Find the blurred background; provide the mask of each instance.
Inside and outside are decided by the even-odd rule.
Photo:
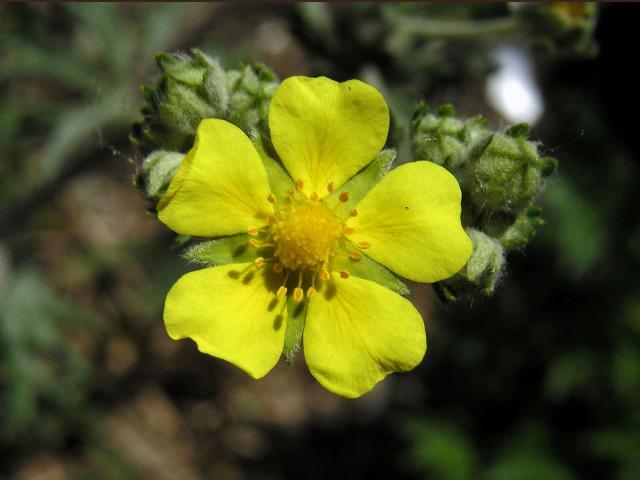
[[[433,4],[102,4],[4,4],[0,6],[0,478],[28,480],[99,479],[296,479],[351,478],[525,480],[640,479],[640,234],[637,54],[634,49],[640,11],[638,5],[581,5]],[[326,75],[340,81],[357,77],[381,88],[393,110],[401,157],[408,155],[408,124],[418,99],[433,105],[452,103],[461,116],[485,115],[496,129],[525,119],[544,152],[559,159],[559,169],[540,198],[546,223],[526,248],[509,254],[508,272],[493,295],[442,306],[430,287],[414,286],[412,298],[425,315],[430,348],[423,363],[412,373],[393,375],[360,400],[344,400],[323,390],[309,374],[300,355],[292,368],[280,363],[264,380],[254,381],[231,365],[198,353],[192,341],[171,342],[162,323],[163,298],[174,280],[191,268],[180,257],[171,232],[145,213],[147,202],[131,182],[142,157],[128,142],[131,123],[141,120],[141,86],[158,74],[154,58],[156,52],[188,51],[195,46],[231,67],[262,61],[282,78],[291,74]]]

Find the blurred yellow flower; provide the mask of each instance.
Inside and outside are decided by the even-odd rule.
[[[264,376],[275,366],[283,352],[287,322],[293,308],[304,302],[306,309],[303,343],[305,359],[312,374],[327,389],[345,397],[357,397],[369,391],[392,371],[408,371],[420,363],[426,351],[425,323],[410,301],[380,284],[337,267],[337,259],[347,257],[355,263],[367,256],[399,275],[414,281],[433,282],[452,276],[465,265],[473,248],[460,223],[461,195],[457,180],[445,169],[427,161],[412,162],[393,169],[352,208],[344,184],[372,161],[385,143],[389,126],[389,112],[383,97],[375,88],[355,79],[341,84],[327,78],[288,77],[279,87],[271,102],[268,120],[273,146],[291,178],[287,194],[272,187],[277,183],[249,138],[233,124],[216,118],[201,121],[194,144],[158,206],[159,219],[177,233],[202,237],[218,237],[246,233],[256,255],[252,262],[228,264],[191,272],[180,278],[167,295],[164,317],[167,330],[172,339],[192,338],[202,352],[230,361],[256,379]]]

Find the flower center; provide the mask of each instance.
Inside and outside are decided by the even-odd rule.
[[[323,202],[302,198],[281,209],[278,220],[272,227],[272,239],[275,244],[274,256],[289,270],[317,270],[328,261],[335,249],[343,228],[341,220],[334,215]]]
[[[316,281],[328,282],[331,277],[330,270],[331,258],[336,255],[347,255],[354,261],[358,261],[363,257],[359,250],[369,248],[369,243],[361,242],[355,245],[342,241],[342,237],[347,237],[355,232],[352,228],[345,226],[346,220],[337,214],[342,205],[348,202],[349,192],[341,192],[334,206],[329,206],[316,192],[306,195],[303,191],[302,179],[295,182],[296,191],[290,191],[283,206],[275,209],[275,216],[270,217],[268,226],[261,228],[248,228],[248,234],[253,237],[248,243],[264,256],[259,256],[253,261],[258,270],[269,263],[274,273],[283,275],[282,283],[275,294],[280,300],[293,288],[293,299],[297,302],[303,301],[305,288],[307,298],[311,298],[316,292]],[[269,194],[267,200],[275,206],[279,203],[273,194]],[[331,181],[326,187],[330,195],[335,190]],[[346,271],[339,271],[340,278],[348,278],[350,274]],[[357,215],[356,209],[351,209],[348,213],[349,218]]]

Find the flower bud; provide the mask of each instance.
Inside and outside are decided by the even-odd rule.
[[[165,192],[168,186],[176,172],[184,156],[182,153],[172,152],[157,150],[148,155],[144,160],[139,168],[134,181],[137,186],[144,191],[147,198],[155,205]]]
[[[495,133],[483,141],[481,148],[473,149],[473,154],[468,160],[468,185],[470,197],[473,202],[484,209],[500,212],[517,213],[528,206],[540,191],[544,183],[544,178],[555,171],[555,160],[545,157],[541,158],[538,153],[536,144],[527,140],[528,128],[526,124],[518,124],[501,133]]]
[[[525,211],[521,212],[517,215],[515,220],[501,235],[499,239],[505,249],[510,250],[520,248],[526,245],[535,233],[537,227],[543,224],[544,220],[540,217],[541,209],[535,206],[530,206]]]
[[[412,123],[412,144],[414,160],[430,160],[447,168],[458,180],[462,193],[462,223],[474,243],[474,252],[465,267],[452,278],[435,284],[434,287],[444,301],[453,301],[479,292],[490,295],[502,273],[505,262],[504,255],[506,251],[524,247],[535,233],[536,227],[543,223],[540,214],[541,210],[531,204],[544,186],[545,180],[557,169],[557,161],[550,157],[541,157],[538,152],[538,144],[528,140],[529,126],[523,123],[514,125],[502,132],[491,132],[482,116],[464,120],[456,116],[452,107],[448,106],[432,109],[422,102],[418,107]]]
[[[454,276],[434,285],[436,291],[442,301],[447,302],[455,301],[479,291],[485,295],[491,295],[503,273],[505,264],[504,249],[499,241],[478,230],[467,227],[466,231],[473,243],[473,252],[465,267]]]
[[[197,50],[193,50],[191,55],[159,53],[156,58],[161,73],[155,85],[141,87],[145,105],[142,110],[144,118],[142,122],[133,125],[131,141],[144,152],[159,150],[186,152],[192,145],[197,127],[203,118],[222,118],[232,122],[249,134],[254,133],[266,119],[268,104],[278,83],[276,76],[263,66],[247,66],[240,70],[224,70],[218,61]]]
[[[411,127],[411,134],[413,155],[416,160],[428,160],[443,166],[451,171],[461,168],[466,162],[470,147],[489,134],[486,120],[480,116],[464,121],[456,117],[454,108],[450,105],[444,105],[436,109],[430,108],[425,102],[421,102],[418,107],[413,119]]]

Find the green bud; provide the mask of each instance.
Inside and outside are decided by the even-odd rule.
[[[466,231],[473,243],[473,252],[469,260],[463,269],[452,277],[434,285],[436,291],[442,301],[447,302],[455,301],[479,291],[486,296],[491,295],[503,273],[505,264],[504,249],[500,242],[480,231],[472,228],[467,228]]]
[[[184,154],[175,152],[169,152],[161,150],[157,150],[149,154],[142,163],[135,177],[135,184],[144,191],[147,198],[155,204],[163,195],[182,161]]]
[[[528,126],[523,123],[510,128],[503,133],[492,134],[488,142],[484,142],[481,148],[473,150],[473,157],[468,159],[468,186],[471,199],[475,204],[485,209],[500,212],[516,213],[527,207],[540,191],[544,183],[544,177],[555,170],[547,157],[541,158],[538,153],[536,144],[527,140]]]
[[[412,121],[412,147],[415,160],[430,160],[448,169],[458,180],[462,193],[462,205],[461,220],[474,245],[474,251],[466,266],[452,278],[435,284],[434,287],[443,301],[453,301],[470,296],[479,291],[487,296],[491,294],[504,269],[506,251],[524,247],[535,233],[536,228],[544,222],[540,217],[541,210],[531,204],[544,186],[546,178],[555,172],[558,162],[552,157],[541,157],[538,152],[538,144],[528,140],[529,126],[524,123],[514,125],[501,132],[490,131],[485,118],[460,119],[449,104],[434,110],[421,102]]]
[[[464,121],[456,117],[454,108],[450,105],[445,105],[432,110],[425,102],[420,102],[411,125],[411,133],[413,157],[417,160],[428,160],[443,166],[451,171],[457,171],[465,164],[471,146],[491,132],[486,128],[487,122],[481,117],[477,117]]]
[[[540,217],[541,213],[541,208],[534,206],[530,206],[524,211],[518,214],[513,224],[506,229],[499,238],[504,248],[508,250],[520,248],[526,245],[535,233],[537,227],[543,224],[544,220]]]
[[[261,65],[247,66],[240,70],[224,70],[218,61],[197,50],[193,50],[191,55],[159,53],[156,58],[161,74],[154,86],[142,86],[142,94],[146,104],[142,110],[144,120],[132,127],[131,141],[144,152],[160,149],[181,152],[185,152],[192,146],[197,128],[201,120],[207,118],[221,118],[232,122],[249,134],[254,134],[265,126],[269,102],[278,84],[275,74]]]

